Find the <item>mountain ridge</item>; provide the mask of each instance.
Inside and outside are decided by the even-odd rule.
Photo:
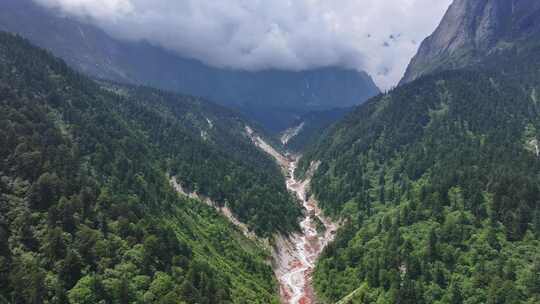
[[[379,93],[379,89],[368,74],[346,69],[330,67],[298,72],[273,70],[254,72],[229,70],[210,67],[192,59],[186,59],[145,42],[126,42],[113,38],[97,27],[55,13],[37,5],[30,0],[4,0],[0,5],[0,29],[20,34],[34,43],[53,52],[78,70],[94,77],[135,84],[148,85],[162,89],[204,97],[222,105],[235,108],[263,123],[266,128],[276,133],[285,129],[299,116],[309,111],[356,105]]]
[[[456,0],[436,33],[425,41],[411,65],[403,83],[395,89],[371,99],[324,132],[304,154],[297,175],[302,176],[312,162],[321,161],[312,181],[312,192],[325,212],[348,223],[338,233],[336,241],[325,250],[314,274],[314,285],[319,296],[326,302],[355,303],[479,303],[537,303],[540,299],[538,276],[540,269],[540,192],[538,147],[540,120],[538,93],[540,86],[540,27],[535,18],[525,32],[517,9],[500,14],[487,14],[495,20],[483,20],[485,8],[506,7],[511,2]],[[462,12],[480,24],[501,24],[478,36],[476,22],[472,32],[459,32],[466,22],[449,23],[455,14],[459,21]],[[538,2],[512,0],[513,4],[534,4],[523,14],[536,16]],[[454,26],[452,34],[436,43],[447,25]],[[498,29],[520,29],[517,33],[501,35]],[[464,7],[481,9],[461,11]],[[503,49],[497,47],[509,41]]]
[[[502,52],[526,40],[531,36],[538,34],[540,27],[540,2],[532,0],[455,0],[450,7],[434,33],[424,40],[415,56],[411,61],[400,84],[409,82],[423,75],[445,70],[463,68],[481,63],[483,58]]]
[[[246,122],[238,114],[197,97],[170,93],[150,88],[97,82],[71,69],[61,60],[18,36],[1,32],[0,40],[0,155],[3,160],[0,164],[0,242],[7,246],[0,246],[0,300],[6,299],[15,303],[118,303],[122,302],[201,303],[278,303],[277,283],[273,274],[268,251],[246,237],[214,209],[201,202],[178,194],[170,180],[177,180],[187,192],[195,192],[210,198],[220,207],[226,206],[259,237],[297,230],[300,209],[287,191],[284,178],[275,162],[254,146],[245,130]]]

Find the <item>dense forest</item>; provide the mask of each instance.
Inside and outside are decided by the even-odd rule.
[[[297,219],[300,215],[300,207],[291,197],[287,191],[282,173],[273,160],[254,146],[245,131],[246,122],[237,115],[217,105],[202,101],[193,97],[176,95],[147,88],[133,88],[116,85],[105,84],[105,88],[124,96],[117,104],[123,103],[117,111],[131,124],[130,128],[139,128],[144,131],[146,139],[154,148],[154,156],[163,161],[163,165],[171,175],[177,178],[185,189],[208,197],[221,206],[227,205],[233,212],[257,234],[266,237],[277,231],[285,233],[297,229]],[[257,132],[264,136],[264,131]],[[268,142],[273,140],[267,136]]]
[[[321,164],[313,179],[312,189],[326,213],[345,220],[335,242],[326,248],[314,274],[315,287],[322,299],[331,304],[345,297],[342,303],[540,303],[540,163],[539,158],[540,98],[540,47],[532,40],[489,57],[483,63],[458,71],[449,71],[422,78],[373,99],[327,131],[305,155],[298,174],[302,175],[313,161],[321,160]]]
[[[155,90],[95,82],[70,70],[64,63],[18,37],[0,32],[0,173],[0,302],[31,303],[277,303],[277,288],[267,254],[210,207],[178,195],[170,185],[169,176],[174,175],[188,188],[229,206],[260,235],[295,229],[299,209],[288,195],[278,168],[264,154],[253,147],[243,132],[245,123],[233,113],[192,97],[173,95]]]

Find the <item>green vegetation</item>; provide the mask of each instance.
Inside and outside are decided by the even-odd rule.
[[[335,241],[325,250],[313,276],[319,296],[329,303],[388,303],[540,303],[539,279],[540,275],[540,162],[533,145],[539,141],[540,107],[530,98],[540,87],[540,49],[532,44],[492,57],[482,65],[473,69],[440,73],[417,80],[371,100],[328,131],[303,158],[299,174],[304,173],[312,160],[320,160],[321,164],[313,179],[312,190],[327,213],[346,220]]]
[[[268,236],[277,231],[285,233],[297,229],[297,218],[301,215],[300,208],[288,193],[282,173],[273,160],[255,147],[245,133],[246,122],[233,113],[219,106],[192,97],[175,95],[146,88],[131,88],[112,86],[114,90],[119,90],[128,96],[116,102],[125,104],[118,110],[124,118],[130,122],[130,129],[141,128],[146,139],[154,148],[153,153],[156,158],[161,160],[171,175],[176,177],[185,189],[207,196],[220,205],[227,205],[238,217],[260,236]],[[105,85],[110,91],[111,85]]]
[[[214,210],[199,202],[180,197],[169,184],[169,174],[177,175],[185,186],[229,206],[259,234],[264,235],[274,231],[294,229],[298,210],[288,196],[278,169],[263,153],[254,148],[243,134],[244,123],[233,114],[191,97],[178,96],[143,88],[129,88],[107,84],[98,84],[72,71],[63,63],[17,37],[0,33],[0,174],[0,300],[20,303],[277,303],[277,289],[266,253],[246,238]]]

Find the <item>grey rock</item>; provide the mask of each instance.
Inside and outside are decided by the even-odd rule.
[[[411,62],[400,84],[412,81],[424,75],[440,71],[466,67],[477,63],[490,54],[512,47],[516,43],[524,40],[533,35],[540,33],[540,0],[455,0],[446,13],[442,21],[433,34],[423,41],[418,52]]]

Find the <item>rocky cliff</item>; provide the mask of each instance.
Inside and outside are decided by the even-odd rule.
[[[540,1],[536,0],[455,0],[448,10],[441,23],[434,33],[423,42],[417,54],[412,60],[401,83],[407,83],[423,75],[443,70],[456,69],[476,64],[489,55],[512,47],[517,43],[540,33]]]

